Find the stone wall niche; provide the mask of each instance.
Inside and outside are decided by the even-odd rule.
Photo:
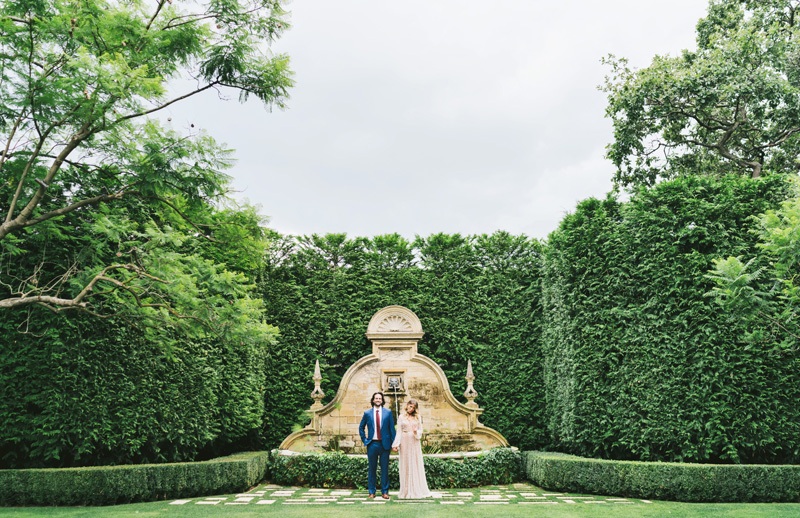
[[[377,312],[369,322],[366,334],[372,345],[372,353],[358,360],[347,370],[333,399],[327,404],[322,404],[321,378],[318,361],[315,367],[313,380],[315,385],[310,397],[315,401],[307,412],[311,419],[306,427],[286,437],[280,446],[281,450],[304,452],[322,451],[338,449],[350,453],[365,453],[357,430],[363,413],[369,407],[372,394],[379,391],[384,393],[387,407],[397,416],[409,398],[418,399],[425,430],[423,445],[426,451],[443,453],[477,451],[508,445],[506,439],[498,432],[480,423],[479,418],[483,411],[474,400],[479,395],[474,388],[471,361],[465,365],[467,386],[464,396],[468,403],[462,404],[453,395],[443,370],[431,359],[418,353],[417,344],[424,334],[420,321],[413,312],[403,306],[388,306]]]

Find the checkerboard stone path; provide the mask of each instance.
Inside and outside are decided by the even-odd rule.
[[[487,506],[512,505],[541,506],[597,505],[601,506],[644,505],[653,503],[648,500],[548,492],[527,484],[514,484],[506,486],[483,487],[466,490],[451,490],[433,491],[433,498],[416,500],[400,500],[393,496],[390,500],[376,499],[368,499],[366,490],[287,487],[266,484],[255,487],[250,492],[233,495],[174,500],[170,505],[248,505],[252,506],[267,505],[320,505],[335,506],[358,505],[464,505]]]

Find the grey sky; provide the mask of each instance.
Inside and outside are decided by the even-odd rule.
[[[193,123],[236,150],[237,164],[231,172],[238,197],[259,205],[275,230],[289,234],[344,232],[353,237],[397,232],[409,238],[437,233],[487,234],[498,230],[544,238],[581,199],[604,196],[611,186],[612,165],[602,157],[611,136],[610,121],[604,118],[605,94],[596,90],[608,71],[599,60],[609,53],[629,58],[632,65],[644,68],[656,54],[677,55],[683,48],[693,48],[695,23],[705,14],[706,0],[495,0],[489,1],[459,0],[296,0],[289,4],[292,27],[272,49],[290,55],[296,81],[287,110],[268,112],[254,100],[243,105],[208,95],[170,110],[174,125]]]

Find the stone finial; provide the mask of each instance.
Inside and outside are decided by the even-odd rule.
[[[465,378],[468,385],[466,390],[463,395],[468,400],[466,405],[470,407],[478,407],[477,403],[474,402],[474,400],[478,395],[477,391],[474,389],[473,384],[475,378],[471,364],[471,360],[468,360],[467,371]]]
[[[321,389],[320,385],[322,380],[319,362],[319,360],[316,360],[313,378],[315,385],[314,389],[311,394],[311,397],[314,401],[311,408],[314,409],[322,407],[321,401],[324,397],[324,393]]]

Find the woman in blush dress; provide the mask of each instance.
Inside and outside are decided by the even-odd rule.
[[[399,417],[396,437],[392,448],[399,453],[399,478],[400,486],[398,498],[403,499],[412,499],[427,498],[432,496],[427,484],[421,445],[421,440],[423,433],[422,421],[418,411],[418,404],[416,400],[410,398],[405,406],[405,410]]]

